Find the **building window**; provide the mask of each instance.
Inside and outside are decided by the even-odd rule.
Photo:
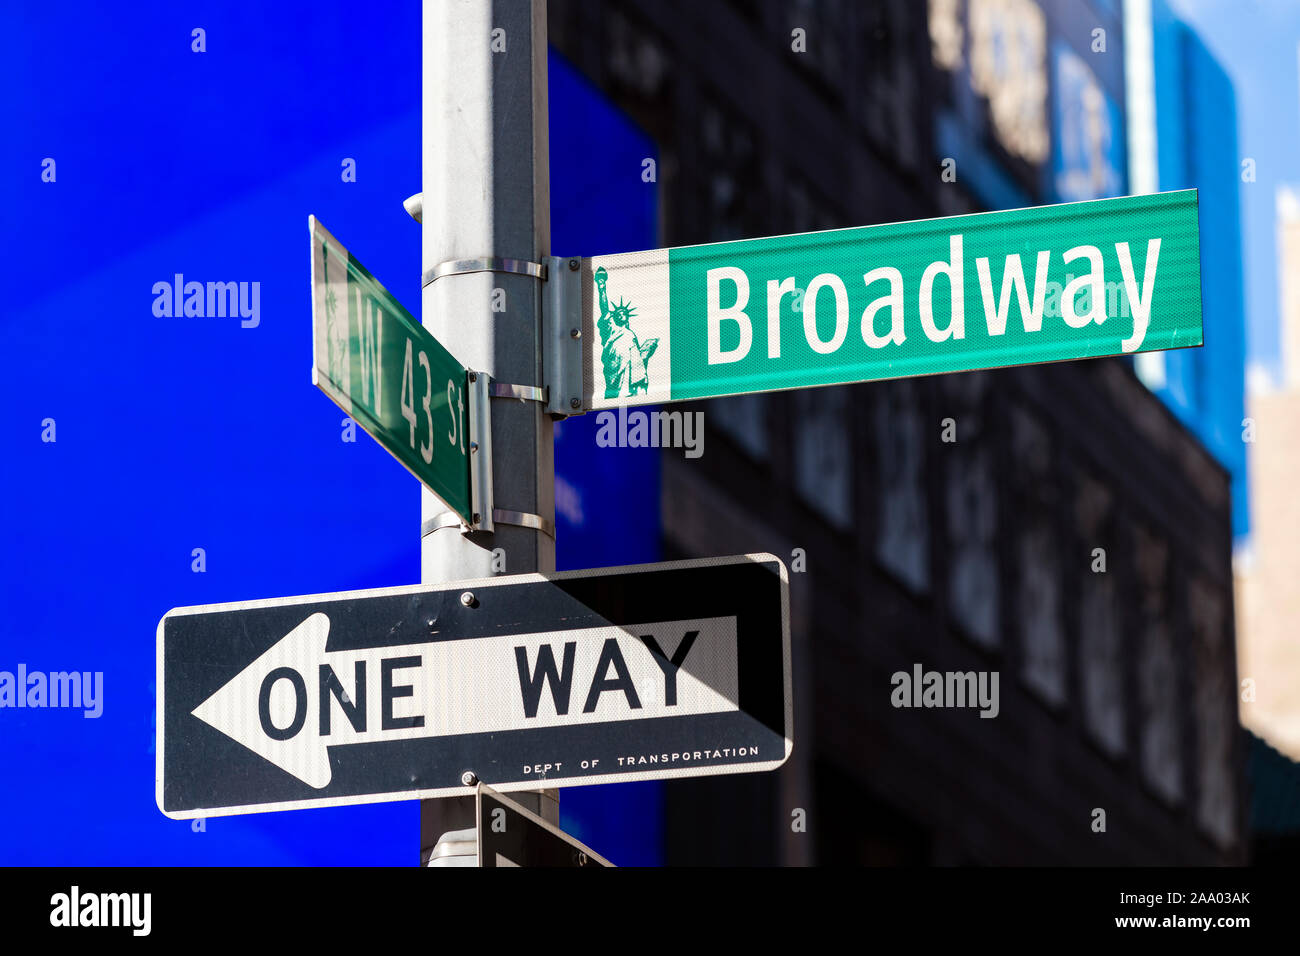
[[[915,592],[927,593],[930,585],[929,521],[926,503],[924,464],[924,422],[919,384],[910,379],[879,383],[876,393],[875,415],[876,499],[879,506],[875,552],[878,562]]]
[[[845,51],[851,35],[850,4],[845,0],[782,0],[776,22],[787,22],[786,43],[794,60],[800,67],[809,71],[831,98],[838,100],[843,97],[848,80],[849,58]],[[803,51],[795,49],[796,29],[803,30]]]
[[[1190,618],[1194,642],[1196,671],[1195,720],[1198,745],[1197,761],[1198,789],[1197,818],[1202,828],[1223,847],[1236,841],[1236,805],[1231,741],[1236,727],[1235,690],[1230,681],[1231,662],[1226,659],[1226,602],[1220,591],[1207,580],[1198,578],[1192,582],[1188,594]]]
[[[1087,476],[1080,476],[1076,486],[1074,514],[1081,553],[1077,562],[1079,662],[1083,716],[1087,733],[1108,753],[1116,757],[1126,752],[1124,673],[1118,597],[1114,577],[1105,563],[1109,557],[1113,509],[1113,495],[1103,484]]]
[[[768,422],[767,417],[769,407],[767,394],[758,393],[733,396],[709,402],[708,411],[709,421],[732,440],[748,455],[758,461],[765,462],[769,456]]]
[[[962,0],[928,0],[928,20],[932,62],[936,67],[949,72],[954,71],[963,65],[965,34],[962,13]]]
[[[852,524],[852,473],[847,389],[841,386],[800,390],[794,393],[795,413],[796,485],[799,494],[806,504],[840,530],[848,530]]]
[[[1014,473],[1018,506],[1018,526],[1016,532],[1016,554],[1018,566],[1017,619],[1022,651],[1022,675],[1029,687],[1051,705],[1062,705],[1066,699],[1065,636],[1062,618],[1059,556],[1061,549],[1053,523],[1058,497],[1052,466],[1052,449],[1046,429],[1027,411],[1017,408],[1012,415],[1012,454],[1017,467]]]
[[[783,204],[785,211],[782,230],[794,233],[802,233],[832,229],[842,225],[829,203],[800,175],[788,170],[783,177],[784,187]]]
[[[942,376],[940,418],[933,426],[944,465],[946,526],[948,545],[948,597],[953,616],[968,636],[985,647],[999,645],[999,595],[1000,579],[996,547],[997,511],[993,448],[986,434],[982,405],[990,383],[986,372],[969,372]]]
[[[1046,26],[1043,12],[1033,0],[969,0],[969,50],[971,87],[986,99],[993,133],[1006,152],[1036,166],[1047,158],[1049,147],[1047,112]]]
[[[1168,576],[1168,545],[1157,536],[1140,527],[1136,530],[1136,552],[1142,624],[1139,654],[1139,688],[1141,708],[1141,764],[1144,776],[1156,792],[1173,804],[1183,796],[1182,774],[1181,735],[1179,731],[1178,682],[1173,632],[1169,621]]]
[[[672,69],[672,62],[657,38],[639,23],[634,23],[612,7],[604,21],[607,25],[608,34],[604,45],[606,66],[614,82],[639,97],[646,100],[665,96]]]
[[[722,105],[722,98],[712,90],[701,105],[699,141],[704,167],[711,172],[701,180],[705,192],[702,198],[707,217],[708,234],[713,241],[721,241],[750,238],[759,231],[758,224],[764,206],[751,191],[761,182],[756,136],[748,124]]]
[[[1053,153],[1055,187],[1058,198],[1066,202],[1087,200],[1122,194],[1125,158],[1122,130],[1122,113],[1118,104],[1105,93],[1100,82],[1086,61],[1062,42],[1058,41],[1053,46],[1053,60],[1055,75],[1054,118],[1056,131]]]
[[[914,49],[912,24],[916,22],[915,0],[887,0],[883,2],[859,5],[858,14],[861,18],[859,55],[854,59],[863,71],[857,82],[859,109],[869,137],[875,146],[905,169],[914,169],[920,161],[917,120],[918,114],[916,99],[920,84]]]

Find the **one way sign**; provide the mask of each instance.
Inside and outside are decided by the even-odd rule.
[[[772,555],[758,555],[574,572],[507,576],[432,587],[407,587],[175,609],[158,623],[158,805],[166,815],[180,819],[306,807],[469,794],[478,780],[503,791],[774,769],[785,761],[793,744],[786,568]]]

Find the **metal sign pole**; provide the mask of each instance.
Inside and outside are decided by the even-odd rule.
[[[548,141],[546,3],[542,0],[425,0],[423,11],[422,72],[422,324],[470,369],[488,375],[493,385],[541,387],[540,320],[550,233]],[[490,446],[470,450],[475,467],[490,455],[497,466],[475,485],[477,527],[488,529],[466,533],[429,489],[422,489],[422,581],[428,584],[522,572],[555,570],[553,428],[542,401],[510,397],[512,389],[482,388],[476,410],[482,421],[484,403],[490,407],[490,422],[482,431]],[[425,857],[442,834],[475,826],[473,796],[422,801],[421,842]],[[518,795],[544,818],[558,823],[558,790]],[[473,785],[475,768],[465,767],[466,783]],[[447,401],[471,401],[468,396],[449,396]]]

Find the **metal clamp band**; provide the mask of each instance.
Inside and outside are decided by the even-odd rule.
[[[527,275],[546,281],[548,272],[547,265],[524,260],[502,257],[480,257],[452,260],[441,263],[423,273],[422,288],[439,279],[447,276],[479,272],[497,272]]]
[[[494,523],[512,525],[529,528],[536,530],[554,539],[556,535],[554,522],[541,516],[533,514],[501,509],[493,509],[492,515]],[[448,511],[439,514],[422,522],[421,531],[422,537],[444,528],[454,527],[466,532],[474,530],[467,526],[455,512]]]
[[[454,527],[467,531],[470,529],[455,512],[447,511],[438,514],[422,522],[421,531],[421,538],[443,528]]]
[[[554,522],[541,516],[533,514],[501,509],[493,509],[493,520],[497,523],[514,525],[534,529],[555,540],[556,535]]]
[[[541,387],[517,385],[491,382],[489,394],[493,397],[536,401],[547,404],[548,398],[547,388]]]

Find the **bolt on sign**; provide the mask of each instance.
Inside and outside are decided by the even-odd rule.
[[[1058,361],[1203,345],[1197,192],[1183,191],[596,257],[583,260],[584,408],[592,409]]]
[[[467,523],[472,525],[466,370],[313,216],[309,217],[313,316],[313,382]]]
[[[502,791],[769,770],[788,759],[793,740],[787,575],[783,564],[771,554],[752,555],[559,573],[532,573],[434,586],[415,586],[174,609],[160,620],[157,635],[158,732],[156,800],[166,816],[183,818],[474,793],[475,779]]]

